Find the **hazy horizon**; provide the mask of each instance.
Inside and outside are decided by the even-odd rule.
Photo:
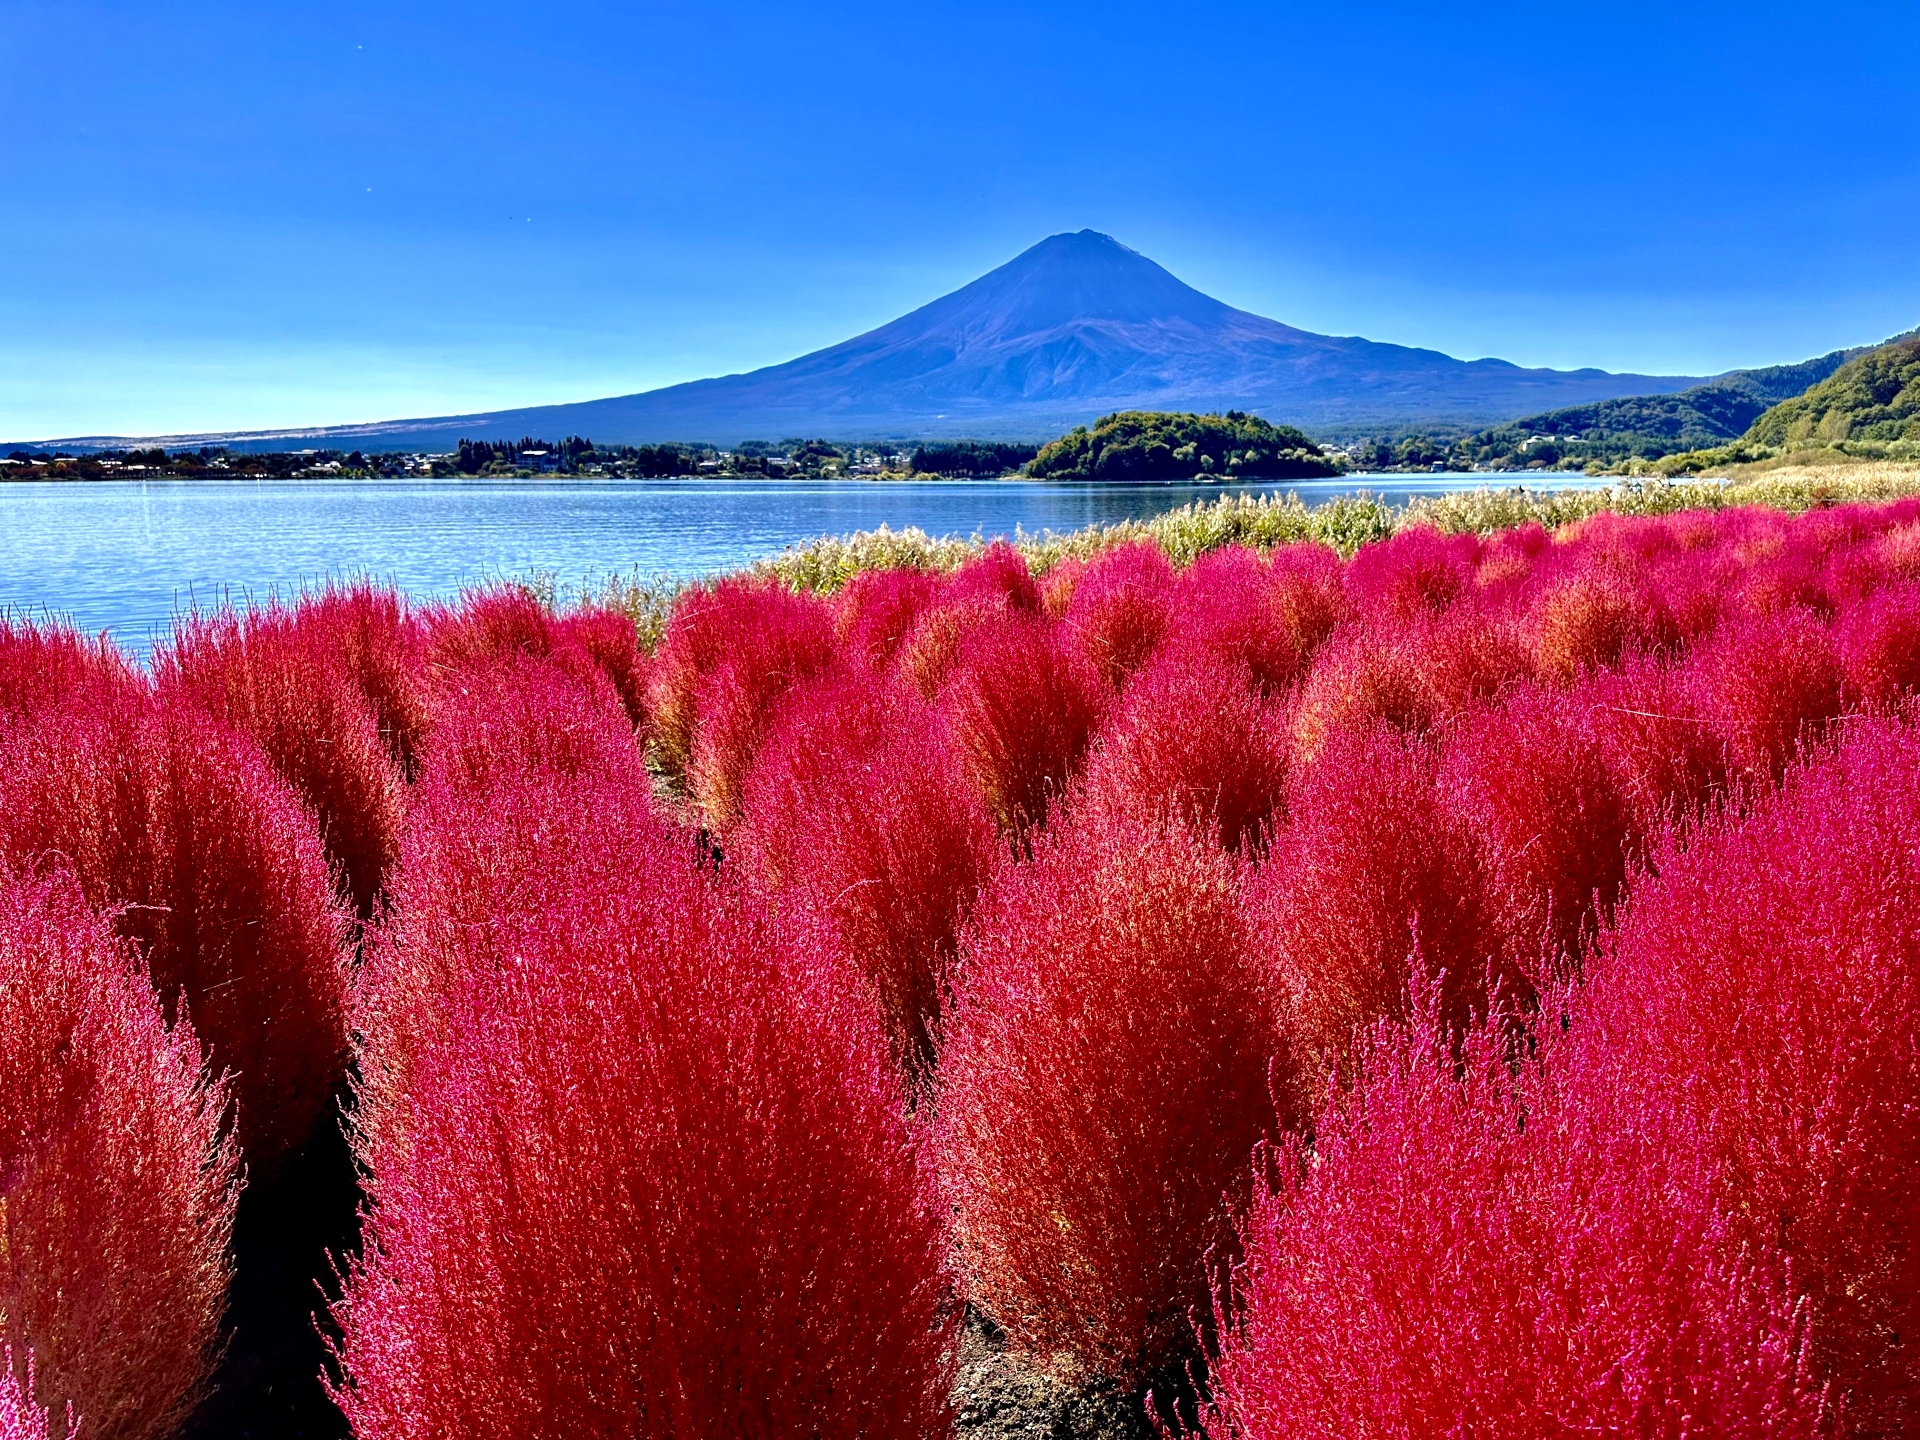
[[[1442,16],[1414,7],[1018,8],[706,7],[341,6],[260,14],[234,5],[6,5],[0,172],[15,203],[0,245],[0,435],[158,434],[345,423],[594,399],[775,364],[874,328],[976,278],[1047,234],[1089,227],[1112,234],[1226,304],[1302,328],[1534,366],[1691,375],[1801,359],[1920,325],[1919,160],[1894,143],[1914,105],[1916,16],[1859,5],[1824,10],[1821,45],[1793,43],[1804,18],[1785,7],[1486,7]]]

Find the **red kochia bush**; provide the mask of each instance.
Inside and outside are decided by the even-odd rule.
[[[1600,1434],[1695,1440],[1825,1434],[1818,1386],[1804,1375],[1800,1330],[1773,1251],[1743,1252],[1682,1154],[1663,1153],[1629,1133],[1598,1133],[1562,1103],[1538,1062],[1513,1063],[1496,1027],[1449,1035],[1426,988],[1412,1030],[1388,1020],[1369,1031],[1352,1089],[1334,1092],[1315,1126],[1313,1148],[1283,1143],[1243,1230],[1245,1260],[1224,1297],[1208,1432],[1260,1440],[1305,1436],[1506,1437],[1528,1440]]]
[[[1004,541],[994,541],[979,555],[956,569],[949,578],[942,599],[949,603],[971,604],[976,601],[988,601],[998,608],[1021,613],[1038,614],[1042,608],[1040,593],[1026,560],[1013,546]]]
[[[0,863],[34,867],[55,856],[72,865],[93,904],[118,907],[121,932],[141,942],[156,988],[169,1007],[184,993],[196,1027],[212,1051],[214,1067],[233,1072],[239,1134],[255,1172],[269,1168],[306,1138],[343,1070],[347,915],[334,897],[323,848],[312,817],[249,740],[190,705],[112,686],[77,692],[59,710],[0,743]]]
[[[1132,1383],[1181,1355],[1194,1340],[1188,1313],[1206,1300],[1209,1252],[1230,1239],[1234,1202],[1248,1194],[1251,1151],[1275,1121],[1269,1087],[1290,1092],[1289,1060],[1251,962],[1234,894],[1234,862],[1180,826],[1140,827],[1091,814],[1038,842],[1034,863],[1004,866],[964,932],[957,995],[942,1049],[934,1143],[972,1298],[1027,1353],[1049,1360],[1064,1353],[1082,1370]]]
[[[1510,693],[1502,707],[1480,710],[1448,741],[1441,784],[1452,815],[1473,839],[1487,901],[1486,920],[1497,952],[1511,968],[1508,974],[1538,977],[1556,956],[1575,957],[1583,937],[1614,902],[1625,873],[1631,834],[1628,814],[1591,730],[1557,693],[1532,687]]]
[[[978,625],[1006,615],[1037,616],[1044,611],[1040,594],[1023,557],[1004,542],[995,542],[982,554],[955,571],[904,632],[896,654],[897,671],[927,698],[935,699],[953,669],[964,641]]]
[[[1726,778],[1726,746],[1715,734],[1699,686],[1688,669],[1646,655],[1630,659],[1619,671],[1592,673],[1567,693],[1566,711],[1592,735],[1628,818],[1636,846],[1671,821],[1690,818]]]
[[[632,619],[614,609],[588,605],[569,611],[555,621],[557,633],[563,643],[576,648],[603,673],[618,695],[631,723],[638,729],[647,724],[646,695],[649,667],[640,650],[638,632]]]
[[[1430,715],[1437,721],[1455,721],[1477,705],[1498,700],[1503,690],[1532,677],[1533,659],[1520,628],[1509,618],[1464,600],[1439,615],[1419,619],[1404,626],[1397,643],[1407,657],[1411,675]],[[1391,634],[1384,625],[1375,634]]]
[[[1569,684],[1598,667],[1615,665],[1625,654],[1675,638],[1676,632],[1657,596],[1638,576],[1618,565],[1591,564],[1549,587],[1538,600],[1533,619],[1537,667],[1542,677]]]
[[[363,580],[344,585],[330,585],[302,596],[296,607],[298,628],[315,644],[324,645],[352,677],[373,709],[383,742],[405,778],[412,779],[416,755],[431,724],[433,708],[425,630],[396,591]]]
[[[1842,713],[1844,677],[1826,626],[1808,611],[1790,610],[1767,615],[1739,613],[1729,616],[1709,643],[1698,650],[1690,670],[1713,735],[1725,744],[1732,766],[1752,778],[1777,778],[1799,742],[1817,738],[1823,723]]]
[[[0,727],[33,719],[89,684],[115,684],[138,689],[138,678],[124,657],[108,640],[89,641],[67,626],[56,624],[37,626],[0,614]]]
[[[1018,833],[1042,822],[1051,801],[1076,772],[1108,699],[1097,673],[1057,622],[1011,614],[985,619],[967,634],[942,698],[958,746],[991,814],[1007,833]]]
[[[931,572],[907,568],[861,571],[833,598],[832,607],[836,633],[846,653],[872,668],[883,668],[893,657],[920,614],[933,602],[941,590],[942,578]]]
[[[568,874],[579,891],[623,883],[621,836],[658,832],[665,822],[650,800],[650,780],[626,716],[606,682],[588,683],[541,658],[511,657],[463,667],[448,695],[452,699],[425,749],[389,893],[389,915],[369,934],[352,993],[352,1025],[362,1060],[357,1112],[364,1127],[375,1110],[390,1143],[408,1109],[405,1078],[425,1037],[442,1032],[436,1006],[458,979],[454,964],[497,972],[511,965],[512,933],[491,923],[494,916],[536,912],[549,903],[551,874]]]
[[[415,795],[416,810],[435,787],[478,793],[535,770],[569,775],[611,773],[637,777],[644,773],[643,758],[627,716],[611,684],[598,675],[570,670],[546,658],[511,655],[466,666],[444,681],[448,705],[421,758],[421,776]]]
[[[1277,835],[1272,853],[1248,889],[1249,912],[1281,1006],[1305,1058],[1324,1064],[1344,1056],[1358,1031],[1397,1008],[1405,994],[1416,948],[1428,967],[1444,975],[1448,1019],[1458,1025],[1483,1002],[1488,955],[1482,946],[1482,910],[1478,876],[1463,833],[1449,823],[1437,788],[1433,761],[1425,746],[1381,724],[1336,733],[1313,762],[1296,770],[1288,790],[1289,824]]]
[[[1434,697],[1422,678],[1419,657],[1407,631],[1396,626],[1356,627],[1333,640],[1320,655],[1302,686],[1294,714],[1292,742],[1296,759],[1304,763],[1317,755],[1334,732],[1382,723],[1416,734],[1425,732],[1435,719]]]
[[[163,1440],[179,1427],[204,1391],[217,1351],[229,1275],[226,1257],[236,1190],[236,1154],[220,1128],[225,1089],[205,1082],[200,1047],[185,1020],[170,1028],[136,957],[88,907],[70,874],[0,881],[0,1171],[0,1338],[19,1369],[0,1375],[0,1397],[34,1365],[29,1404],[58,1416],[76,1415],[85,1440]],[[19,1433],[44,1436],[43,1417],[30,1416]]]
[[[639,726],[647,716],[645,690],[647,670],[639,654],[637,633],[628,617],[599,606],[587,606],[560,616],[523,585],[499,585],[468,592],[456,605],[436,607],[426,615],[426,662],[437,686],[466,666],[516,658],[547,660],[586,683],[603,676],[613,687],[634,726]]]
[[[402,779],[381,739],[376,713],[339,655],[294,612],[270,606],[242,614],[227,611],[177,621],[172,645],[156,654],[155,671],[160,685],[255,739],[275,768],[315,813],[330,860],[340,869],[358,914],[368,916],[395,850],[402,806]]]
[[[1920,1417],[1920,1365],[1911,1339],[1920,1329],[1920,1023],[1920,740],[1902,726],[1861,721],[1834,756],[1797,773],[1746,822],[1724,821],[1683,852],[1668,851],[1598,949],[1590,1002],[1572,1032],[1581,1058],[1579,1101],[1589,1107],[1615,1104],[1650,1151],[1696,1149],[1713,1165],[1717,1195],[1752,1245],[1782,1244],[1793,1260],[1793,1280],[1810,1298],[1814,1355],[1862,1434],[1904,1434]]]
[[[1171,617],[1174,582],[1173,572],[1161,548],[1151,541],[1136,541],[1111,549],[1090,563],[1077,579],[1065,618],[1108,686],[1118,689],[1147,659],[1164,637]]]
[[[676,605],[653,668],[649,706],[656,752],[669,773],[683,778],[711,824],[729,826],[738,816],[740,791],[771,705],[793,685],[827,669],[835,658],[831,618],[821,601],[792,592],[778,582],[734,579],[688,592]]]
[[[435,606],[424,617],[429,665],[438,672],[473,662],[516,654],[544,657],[551,651],[554,637],[554,615],[528,587],[513,584],[495,584],[468,592],[455,603]]]
[[[1202,653],[1222,661],[1246,664],[1257,691],[1271,697],[1284,691],[1301,673],[1321,639],[1311,621],[1297,625],[1285,606],[1285,588],[1252,550],[1232,546],[1200,557],[1178,576],[1173,595],[1173,612],[1165,645],[1171,650]]]
[[[71,1414],[67,1413],[62,1424],[55,1426],[46,1410],[33,1401],[36,1369],[30,1354],[23,1356],[16,1374],[14,1354],[8,1347],[0,1346],[0,1440],[73,1440],[74,1432]]]
[[[950,970],[959,918],[992,868],[996,847],[993,826],[939,718],[913,691],[875,676],[827,678],[790,693],[747,780],[743,823],[736,838],[747,868],[766,891],[796,902],[822,923],[824,939],[864,975],[876,995],[897,1054],[917,1071],[931,1061],[931,1029]]]
[[[1346,567],[1347,590],[1362,609],[1381,618],[1405,622],[1452,605],[1471,585],[1483,543],[1474,535],[1447,535],[1422,524],[1402,531],[1389,539],[1362,547]]]
[[[1839,652],[1849,689],[1868,705],[1884,709],[1920,689],[1920,587],[1899,584],[1880,591],[1840,618],[1836,625]]]
[[[1172,647],[1151,661],[1120,702],[1120,712],[1101,736],[1089,760],[1086,779],[1087,801],[1146,823],[1172,816],[1196,827],[1233,851],[1251,851],[1283,805],[1287,760],[1285,719],[1275,704],[1256,695],[1248,666]]]
[[[449,977],[434,1031],[405,1067],[403,1125],[378,1105],[362,1124],[356,1150],[368,1178],[364,1250],[335,1314],[341,1330],[336,1398],[362,1440],[408,1437],[814,1437],[942,1434],[949,1425],[955,1315],[945,1304],[941,1232],[907,1132],[901,1086],[868,1002],[723,884],[696,871],[681,843],[658,828],[595,833],[586,871],[551,857],[529,902],[399,943],[449,945],[455,954],[402,958]],[[361,1055],[367,1074],[386,1073],[378,1044]],[[473,963],[466,946],[480,945],[505,963]]]
[[[1302,657],[1311,656],[1331,635],[1350,610],[1343,583],[1344,573],[1339,557],[1330,547],[1313,542],[1300,542],[1279,547],[1268,555],[1266,562],[1276,612]]]

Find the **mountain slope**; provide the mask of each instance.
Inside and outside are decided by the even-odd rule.
[[[1675,394],[1626,397],[1529,416],[1481,431],[1464,442],[1466,456],[1474,463],[1504,465],[1538,458],[1611,463],[1634,458],[1651,459],[1678,452],[1721,445],[1742,435],[1769,407],[1800,394],[1874,347],[1857,347],[1793,364],[1733,371]]]
[[[1308,332],[1228,306],[1202,293],[1110,237],[1089,230],[1049,237],[991,273],[878,329],[777,366],[623,397],[564,405],[240,437],[257,445],[297,438],[442,449],[462,436],[583,434],[603,443],[760,438],[821,434],[842,437],[1046,437],[1116,410],[1245,410],[1323,431],[1424,420],[1482,425],[1554,407],[1683,389],[1698,379],[1523,368],[1495,359],[1463,361],[1429,350]]]
[[[1879,442],[1920,441],[1920,333],[1914,333],[1855,357],[1803,394],[1783,401],[1755,419],[1743,438],[1758,444],[1776,447],[1805,444],[1830,445],[1843,441]]]

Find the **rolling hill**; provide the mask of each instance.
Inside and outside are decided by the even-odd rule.
[[[1559,407],[1686,389],[1700,378],[1523,368],[1495,358],[1464,361],[1430,350],[1309,332],[1225,305],[1105,234],[1087,230],[1050,237],[973,282],[867,334],[775,366],[616,398],[503,411],[274,432],[166,437],[171,443],[220,442],[247,448],[285,448],[292,444],[445,450],[463,436],[582,434],[604,443],[747,439],[819,434],[845,438],[1046,438],[1113,410],[1242,410],[1323,433],[1423,421],[1479,426]],[[106,444],[108,436],[73,443]]]
[[[1753,421],[1744,438],[1756,444],[1777,447],[1832,444],[1849,441],[1886,444],[1920,441],[1920,332],[1915,332],[1856,356],[1803,393],[1774,406]]]

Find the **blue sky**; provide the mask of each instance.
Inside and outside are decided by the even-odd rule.
[[[1902,5],[767,5],[6,3],[0,6],[0,437],[132,433],[360,420],[590,398],[776,362],[869,328],[972,278],[1049,233],[1088,226],[1112,233],[1220,299],[1303,327],[1530,363],[1690,374],[1799,358],[1920,325],[1920,6]]]

